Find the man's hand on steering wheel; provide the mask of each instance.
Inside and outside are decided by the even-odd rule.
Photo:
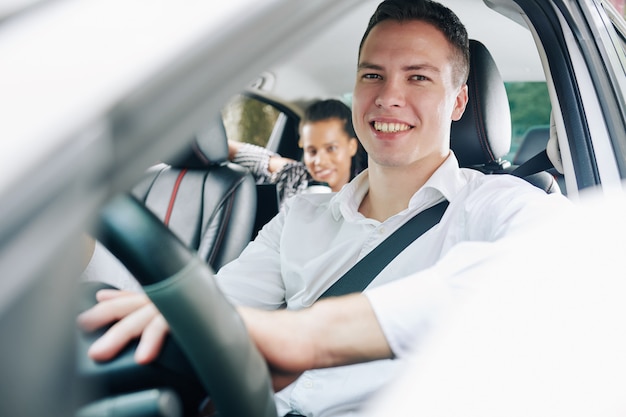
[[[78,316],[78,325],[85,330],[92,331],[109,324],[114,323],[88,350],[88,356],[97,361],[106,361],[114,358],[130,342],[137,338],[141,338],[134,356],[137,363],[146,364],[156,359],[162,347],[169,330],[168,324],[145,294],[116,290],[105,289],[97,292],[96,297],[99,303]]]
[[[128,343],[137,338],[141,338],[134,356],[137,363],[146,364],[156,359],[170,330],[164,318],[145,294],[106,289],[97,292],[96,297],[99,303],[78,316],[78,325],[86,331],[93,331],[107,325],[113,324],[103,335],[92,344],[88,351],[88,356],[97,361],[105,361],[113,359]],[[238,309],[252,339],[268,363],[272,376],[273,387],[277,391],[285,387],[297,379],[302,373],[313,365],[314,345],[300,330],[303,323],[302,316],[290,311],[274,311],[270,312],[242,307]]]

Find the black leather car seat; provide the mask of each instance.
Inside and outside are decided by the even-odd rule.
[[[237,257],[251,240],[256,214],[256,188],[254,179],[247,170],[228,161],[228,148],[226,134],[220,118],[200,134],[195,137],[188,149],[173,160],[156,165],[148,170],[145,177],[135,186],[132,192],[135,197],[142,202],[159,218],[190,248],[194,250],[215,270]]]
[[[511,141],[511,115],[505,86],[498,69],[490,53],[483,44],[475,40],[470,40],[470,69],[467,83],[468,87],[469,100],[465,112],[460,120],[452,123],[450,145],[458,160],[461,167],[473,168],[486,173],[513,173],[511,162],[502,158],[509,152]],[[519,176],[549,193],[561,191],[554,177],[543,170],[542,172]]]

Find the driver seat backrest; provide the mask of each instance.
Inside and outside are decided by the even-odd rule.
[[[465,112],[460,120],[452,123],[450,147],[455,154],[461,167],[476,169],[489,174],[496,174],[512,173],[511,163],[503,158],[509,151],[511,143],[511,118],[509,104],[505,86],[498,69],[491,55],[485,46],[473,38],[470,42],[470,69],[467,83],[469,99]],[[557,182],[553,176],[544,171],[533,175],[521,176],[527,181],[549,193],[560,192]]]
[[[238,256],[251,239],[256,213],[256,187],[254,179],[247,170],[228,161],[228,148],[226,135],[221,118],[200,134],[196,135],[187,149],[172,161],[155,165],[147,171],[146,175],[133,189],[132,194],[165,223],[182,242],[193,250],[216,271],[222,266]]]

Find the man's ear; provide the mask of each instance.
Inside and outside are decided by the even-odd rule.
[[[451,116],[452,121],[458,121],[462,116],[464,112],[469,99],[468,94],[468,89],[467,84],[463,84],[460,88],[455,100],[455,104]]]

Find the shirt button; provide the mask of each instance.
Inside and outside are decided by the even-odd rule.
[[[385,227],[380,227],[378,230],[378,231],[380,235],[384,235],[386,231]]]
[[[314,388],[313,387],[313,382],[309,380],[305,380],[307,381],[304,381],[304,387],[308,389]]]

